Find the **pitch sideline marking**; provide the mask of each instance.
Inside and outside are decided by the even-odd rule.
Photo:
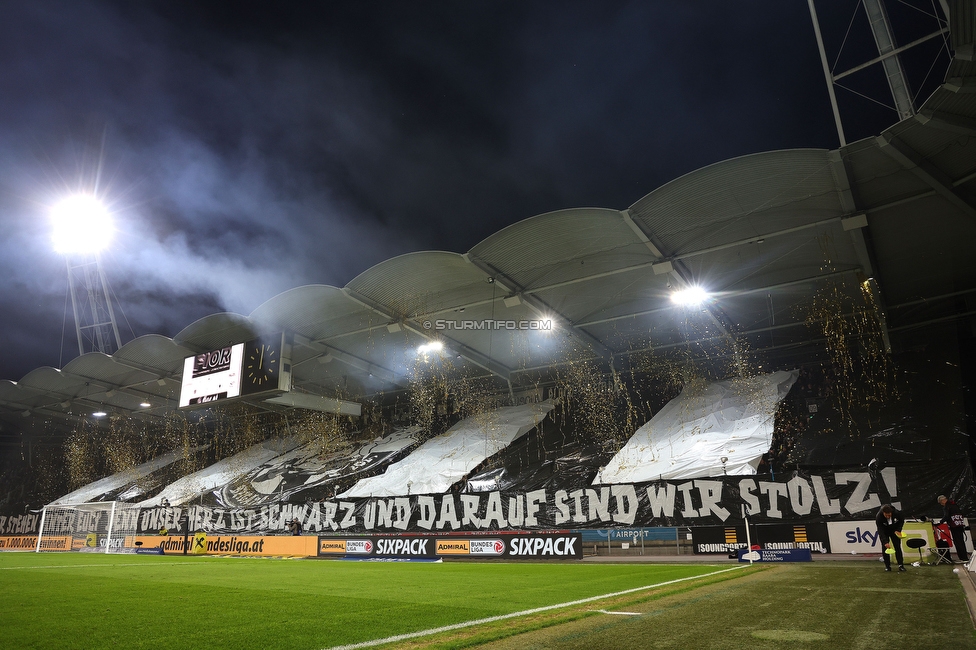
[[[651,589],[681,582],[724,573],[745,568],[745,564],[696,576],[687,577],[586,598],[502,615],[468,621],[460,623],[363,642],[331,647],[325,650],[353,650],[402,641],[465,628],[477,625],[495,622],[556,609],[563,608]]]

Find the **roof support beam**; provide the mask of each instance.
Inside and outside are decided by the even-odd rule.
[[[654,255],[660,260],[664,258],[663,254],[655,244],[651,241],[649,237],[637,223],[632,220],[629,210],[624,209],[621,213],[623,220],[641,240],[653,255]]]
[[[686,252],[672,257],[673,260],[683,260],[736,247],[755,244],[760,240],[773,238],[807,230],[843,223],[845,219],[852,216],[856,217],[858,213],[853,210],[848,214],[824,219],[798,226],[760,234],[749,238],[715,246]],[[555,289],[588,282],[593,280],[651,269],[667,264],[674,268],[670,261],[651,261],[602,272],[586,275],[573,279],[541,286],[526,288],[521,292],[523,296],[541,293]],[[431,317],[456,311],[460,307],[467,309],[491,303],[496,299],[487,299],[457,305],[419,315],[418,317]],[[338,335],[337,338],[366,331],[365,329]],[[913,200],[930,196],[933,192],[928,192],[923,195],[905,200]],[[512,293],[518,292],[505,284],[505,289]],[[887,204],[873,209],[878,210],[891,206]],[[368,329],[378,329],[387,325],[379,325]],[[585,326],[577,324],[577,327]]]
[[[867,214],[861,212],[841,221],[843,228],[849,235],[859,262],[863,270],[867,285],[871,290],[877,307],[883,341],[887,352],[891,351],[890,339],[887,324],[886,301],[875,278],[876,256],[869,238],[865,233],[868,229],[868,221]],[[828,152],[828,158],[831,162],[836,185],[841,189],[840,196],[842,205],[846,212],[850,213],[858,210],[862,203],[847,151],[845,150]]]
[[[528,292],[514,280],[489,263],[469,253],[465,257],[469,262],[492,277],[494,282],[505,288],[508,292],[520,296],[522,301],[540,316],[557,320],[561,326],[589,345],[601,357],[612,360],[614,352],[606,347],[600,340],[581,329],[569,319],[550,306],[544,301]]]
[[[409,382],[397,375],[394,371],[361,358],[321,341],[314,341],[296,333],[294,337],[294,343],[323,355],[328,354],[333,358],[347,365],[372,375],[382,381],[402,387],[408,386]]]
[[[847,270],[829,273],[758,288],[728,292],[723,294],[723,298],[728,298],[756,293],[765,292],[797,285],[820,281],[825,279],[857,273],[861,269],[851,269]],[[580,327],[620,321],[632,318],[670,311],[676,308],[673,305],[630,313],[608,318],[593,320],[580,323]]]
[[[694,285],[694,276],[681,260],[685,256],[677,257],[664,257],[660,247],[652,243],[652,236],[630,217],[629,210],[621,213],[628,225],[638,233],[653,252],[659,256],[665,258],[663,262],[653,266],[655,274],[669,273],[680,282],[688,286]],[[727,337],[732,337],[733,324],[721,308],[711,305],[706,305],[705,310],[713,324]]]
[[[976,208],[970,200],[954,189],[953,181],[931,163],[889,132],[887,132],[876,138],[876,142],[881,150],[907,170],[913,173],[931,187],[944,198],[970,218],[976,220]]]
[[[863,232],[862,228],[867,227],[867,218],[865,214],[859,213],[860,202],[857,196],[856,187],[848,158],[843,152],[837,150],[828,152],[828,158],[831,164],[831,171],[839,191],[839,196],[842,207],[847,214],[852,216],[842,220],[842,227],[849,235],[859,262],[866,276],[870,277],[874,275],[873,256]]]
[[[511,376],[511,370],[464,344],[441,333],[437,337],[468,361],[492,373],[508,382]],[[346,287],[341,290],[352,300],[392,322],[397,320],[391,311],[367,297]],[[420,329],[408,322],[400,322],[401,326],[427,340],[433,340],[428,332]]]
[[[263,400],[266,402],[285,406],[358,417],[361,416],[361,404],[354,402],[310,394],[289,392],[282,395]]]
[[[155,380],[144,380],[135,384],[125,385],[117,385],[99,381],[94,378],[83,375],[78,375],[60,370],[62,375],[83,381],[88,385],[95,388],[100,389],[100,393],[110,398],[110,392],[123,393],[146,400],[153,399],[158,401],[161,399],[169,403],[173,401],[169,399],[161,397],[158,394],[141,390],[138,387],[154,381],[158,383],[159,379]],[[71,399],[75,399],[93,401],[97,401],[94,396],[99,394],[99,391],[82,396],[76,396],[66,393],[56,393]]]

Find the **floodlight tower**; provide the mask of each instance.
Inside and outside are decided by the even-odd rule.
[[[857,6],[863,6],[878,53],[877,57],[836,74],[829,65],[814,0],[807,0],[817,42],[840,145],[844,147],[847,143],[834,89],[842,79],[876,64],[881,64],[899,121],[911,118],[917,112],[905,70],[900,57],[902,53],[931,39],[944,37],[948,32],[948,27],[944,20],[934,14],[935,28],[933,32],[899,47],[895,40],[891,22],[883,0],[860,0]],[[947,21],[949,13],[947,0],[939,0]]]
[[[67,267],[70,294],[80,355],[90,352],[115,353],[121,346],[121,340],[111,300],[108,282],[99,260],[99,254],[107,245],[113,233],[113,225],[107,209],[92,195],[79,194],[67,198],[56,205],[51,214],[54,230],[54,243],[56,251],[64,255]]]

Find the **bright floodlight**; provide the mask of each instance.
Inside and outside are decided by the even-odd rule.
[[[441,352],[443,349],[443,343],[439,341],[432,341],[425,344],[418,346],[417,351],[418,354],[424,355],[437,352]]]
[[[112,220],[107,210],[97,199],[90,195],[78,194],[64,199],[52,208],[51,217],[53,228],[53,241],[56,252],[63,254],[94,254],[104,249],[109,242],[113,231]]]
[[[708,294],[700,287],[695,286],[672,293],[671,298],[674,303],[685,306],[692,306],[701,304],[708,298]]]

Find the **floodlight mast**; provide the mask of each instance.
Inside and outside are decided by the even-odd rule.
[[[878,53],[877,57],[840,73],[834,73],[829,66],[815,6],[813,0],[807,0],[836,127],[841,147],[845,147],[847,143],[834,88],[838,81],[856,72],[880,63],[883,69],[899,121],[911,118],[916,114],[916,110],[905,70],[900,58],[900,54],[931,39],[941,37],[948,32],[948,27],[936,16],[938,29],[926,35],[900,47],[896,44],[890,18],[884,4],[884,0],[860,0],[859,5],[863,6]],[[948,6],[945,1],[939,1],[948,21]]]
[[[107,209],[93,196],[79,194],[67,198],[55,205],[52,211],[55,249],[65,256],[72,307],[80,356],[90,351],[111,354],[121,348],[121,340],[112,304],[108,281],[100,263],[99,252],[111,238],[113,227]]]
[[[108,282],[97,255],[91,255],[75,260],[69,255],[66,260],[70,293],[80,355],[90,352],[101,352],[105,354],[111,354],[121,348],[121,340],[111,300]],[[84,296],[78,296],[83,290]]]

